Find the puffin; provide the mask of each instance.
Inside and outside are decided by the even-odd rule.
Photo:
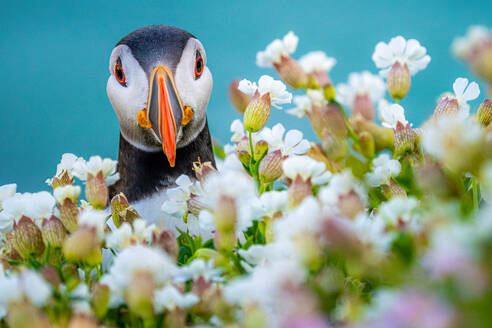
[[[166,198],[167,189],[175,187],[176,178],[184,174],[194,179],[193,162],[209,162],[216,167],[206,112],[213,85],[212,75],[207,65],[207,56],[203,45],[197,38],[188,32],[173,26],[161,25],[153,25],[137,29],[121,39],[112,50],[109,66],[110,75],[107,84],[107,95],[119,121],[120,133],[117,170],[120,176],[119,181],[109,188],[110,199],[121,192],[126,196],[131,206],[149,223],[154,223],[161,228],[172,228],[172,220],[167,219],[161,207]]]

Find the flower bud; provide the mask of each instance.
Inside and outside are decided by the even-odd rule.
[[[68,185],[72,185],[74,181],[74,178],[70,176],[68,172],[65,169],[60,176],[55,176],[51,181],[51,185],[54,190],[59,187],[65,186]]]
[[[267,153],[268,149],[268,144],[266,141],[262,140],[261,140],[257,142],[254,147],[254,157],[255,161],[257,161],[261,159]]]
[[[477,114],[477,120],[485,127],[487,127],[492,121],[492,103],[489,99],[485,99],[481,104],[478,109]]]
[[[352,108],[352,114],[353,116],[360,115],[366,119],[370,121],[373,121],[375,116],[375,112],[373,103],[367,93],[363,93],[365,94],[356,94],[354,100]]]
[[[326,130],[322,139],[323,150],[330,161],[331,160],[337,162],[341,160],[345,157],[348,152],[348,144],[344,138],[339,138],[335,137],[332,133]]]
[[[166,315],[164,319],[163,327],[165,327],[186,328],[186,314],[184,310],[177,307],[175,307],[175,308],[169,311]]]
[[[416,134],[410,126],[409,123],[405,125],[398,121],[395,129],[394,130],[394,145],[395,151],[397,155],[403,156],[407,154],[411,154],[415,151],[416,147]]]
[[[323,89],[327,86],[331,85],[332,83],[330,78],[326,72],[316,70],[309,74],[308,75],[308,79],[310,82],[312,78],[315,82],[316,82],[317,86]],[[308,85],[309,87],[309,83],[308,81]]]
[[[15,234],[14,232],[10,232],[5,235],[5,243],[3,247],[3,251],[1,253],[3,258],[11,260],[20,261],[23,259],[15,247]]]
[[[234,198],[228,196],[222,195],[214,211],[215,216],[216,234],[214,239],[214,243],[215,247],[219,250],[232,251],[236,244],[236,235],[235,231],[237,220],[237,214],[236,203]]]
[[[56,216],[52,215],[49,219],[44,219],[42,223],[42,237],[45,244],[55,248],[62,247],[64,240],[66,236],[66,229],[60,220]]]
[[[341,213],[346,217],[350,219],[355,219],[359,213],[362,213],[365,209],[364,203],[357,193],[353,190],[350,190],[349,192],[338,197],[338,207]]]
[[[210,161],[205,162],[201,164],[200,158],[198,161],[193,163],[193,169],[195,173],[196,178],[200,181],[202,181],[210,174],[214,174],[218,172],[216,168],[214,167]]]
[[[60,212],[60,219],[63,224],[68,231],[71,232],[75,231],[78,225],[78,218],[79,210],[75,204],[71,200],[67,198],[60,204],[58,204],[58,208]]]
[[[78,200],[81,190],[80,186],[66,185],[65,186],[61,186],[55,189],[54,192],[54,196],[58,204],[59,203],[63,203],[65,199],[70,199],[74,204],[78,204]]]
[[[25,216],[22,216],[18,223],[14,223],[14,246],[19,254],[25,259],[28,259],[30,255],[36,256],[42,254],[45,248],[43,241],[42,234],[40,230],[36,224],[29,218]]]
[[[390,179],[388,184],[385,184],[381,185],[382,190],[384,195],[387,199],[389,199],[395,196],[406,197],[407,195],[404,189],[396,183],[391,179]]]
[[[123,193],[119,193],[112,198],[111,201],[110,208],[111,206],[111,213],[113,221],[116,227],[119,227],[121,223],[120,220],[120,215],[122,215],[125,210],[130,206],[128,201],[126,197]]]
[[[257,92],[248,105],[244,113],[243,121],[245,129],[250,132],[257,132],[264,127],[269,118],[271,109],[271,105],[270,94],[266,93],[262,96]]]
[[[245,151],[240,151],[236,153],[238,157],[238,158],[243,165],[247,168],[249,167],[251,159],[251,156],[249,152]]]
[[[325,130],[328,130],[334,137],[345,138],[347,134],[347,131],[344,118],[340,108],[337,104],[330,104],[326,106],[312,106],[312,110],[308,114],[310,121],[314,131],[321,140],[322,140],[324,136]]]
[[[177,259],[179,252],[179,246],[177,242],[176,238],[173,232],[169,230],[164,230],[160,233],[153,232],[152,239],[152,244],[164,250],[168,254],[175,259]]]
[[[87,173],[87,180],[85,192],[87,201],[96,209],[104,209],[108,201],[108,191],[106,183],[102,171],[99,171],[96,176],[92,175],[91,173]]]
[[[457,100],[452,98],[446,97],[444,97],[438,104],[434,110],[433,119],[442,115],[453,114],[458,113],[459,109],[459,105]]]
[[[350,120],[350,125],[356,134],[360,135],[364,131],[370,133],[374,139],[376,151],[377,152],[384,149],[393,149],[394,145],[393,136],[393,130],[391,129],[382,127],[376,124],[361,117],[355,117]]]
[[[73,315],[68,325],[68,328],[96,328],[100,327],[97,323],[95,319],[88,316],[89,315],[81,314],[76,314],[74,315]]]
[[[362,131],[358,136],[359,140],[360,149],[363,155],[368,158],[373,158],[375,155],[375,142],[373,137],[370,133],[366,131]]]
[[[107,312],[110,299],[110,290],[108,286],[100,283],[96,283],[93,288],[91,297],[90,301],[91,307],[95,315],[98,319],[102,319]]]
[[[258,171],[259,173],[260,181],[264,183],[269,183],[273,182],[279,178],[280,178],[283,172],[282,167],[282,162],[284,158],[280,150],[276,150],[267,154],[261,161],[259,165]]]
[[[487,43],[489,44],[484,45],[471,57],[470,61],[471,67],[476,74],[490,83],[492,80],[492,42]]]
[[[388,90],[392,98],[396,100],[400,100],[406,96],[410,88],[411,82],[411,78],[409,70],[407,64],[401,65],[397,60],[393,65],[389,72],[387,79],[387,84]]]
[[[45,266],[40,270],[41,276],[42,274],[43,279],[50,283],[54,288],[58,288],[61,283],[61,280],[59,275],[56,269],[51,266]]]
[[[69,291],[73,289],[79,284],[80,280],[77,267],[76,265],[69,263],[67,263],[63,265],[61,269],[61,274],[63,279]]]
[[[306,155],[319,162],[323,162],[326,166],[326,170],[332,172],[336,171],[335,170],[334,165],[326,155],[323,151],[321,144],[318,144],[312,143],[310,148],[308,150],[305,155]]]
[[[153,309],[152,302],[154,291],[155,285],[153,275],[147,271],[144,270],[133,273],[129,286],[125,294],[125,298],[129,307],[131,312],[142,318],[147,319],[151,318],[153,315]]]
[[[200,200],[200,197],[192,193],[187,201],[188,213],[192,214],[198,217],[199,213],[204,209],[208,209],[208,206]]]
[[[6,320],[7,327],[18,328],[47,328],[51,327],[50,323],[45,316],[41,313],[31,304],[27,302],[16,302],[12,304],[9,304],[8,309]]]
[[[281,79],[288,85],[295,89],[297,89],[306,86],[308,82],[308,77],[298,62],[289,56],[282,55],[279,63],[274,63],[274,67]]]
[[[238,112],[243,113],[251,100],[251,97],[238,89],[239,84],[239,80],[235,80],[230,83],[229,88],[229,97],[233,105],[236,109]]]
[[[310,179],[305,180],[299,175],[297,175],[290,185],[288,189],[288,198],[287,205],[289,209],[293,209],[299,205],[305,197],[312,195],[312,187]]]
[[[80,262],[85,262],[93,265],[101,263],[102,257],[101,247],[97,237],[96,228],[84,226],[79,228],[66,239],[63,246],[63,250],[65,257],[68,261],[77,263]]]

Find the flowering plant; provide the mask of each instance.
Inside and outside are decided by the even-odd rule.
[[[223,147],[215,143],[217,169],[210,163],[193,162],[196,177],[180,176],[162,206],[166,229],[149,223],[131,205],[123,194],[108,198],[108,186],[119,180],[115,161],[94,156],[87,161],[72,154],[64,154],[53,178],[46,180],[54,192],[16,193],[16,184],[0,186],[0,326],[21,327],[288,327],[431,327],[488,326],[492,301],[492,126],[492,104],[485,98],[475,112],[468,102],[481,96],[478,84],[459,77],[452,85],[454,92],[439,96],[433,115],[419,127],[407,121],[400,100],[410,95],[411,77],[431,63],[425,48],[416,40],[398,37],[377,44],[372,57],[380,75],[367,71],[349,74],[348,82],[334,85],[328,74],[337,61],[319,50],[303,56],[298,62],[292,56],[300,39],[291,31],[282,39],[275,40],[256,56],[258,66],[275,68],[281,81],[264,74],[256,83],[245,79],[231,83],[229,90],[232,102],[244,118],[231,123],[231,143]],[[452,45],[458,57],[470,63],[476,74],[490,84],[492,34],[485,27],[475,27]],[[299,130],[287,130],[279,123],[266,128],[272,106],[301,119],[308,118],[318,139],[310,143]],[[83,200],[82,189],[75,179],[85,183]],[[288,86],[298,90],[294,97]],[[386,90],[392,100],[385,99]]]

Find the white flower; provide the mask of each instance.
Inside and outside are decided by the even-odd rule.
[[[384,95],[386,88],[384,82],[379,76],[373,74],[368,71],[364,71],[360,73],[350,73],[347,84],[342,83],[337,85],[336,90],[337,100],[344,105],[352,109],[356,96],[361,95],[367,95],[373,103],[378,102]]]
[[[457,100],[463,117],[468,117],[470,109],[470,107],[467,102],[475,99],[479,97],[480,92],[478,84],[474,82],[469,83],[468,79],[464,78],[457,78],[453,84],[454,98]]]
[[[67,185],[65,186],[61,186],[56,188],[53,192],[55,198],[58,203],[63,203],[64,200],[68,198],[72,200],[77,200],[81,192],[81,190],[80,186]]]
[[[395,129],[398,122],[402,123],[402,124],[407,126],[408,122],[405,118],[404,109],[401,105],[397,104],[392,104],[388,106],[382,106],[379,113],[382,121],[382,125],[387,128],[391,128]]]
[[[256,64],[260,67],[272,67],[274,63],[280,62],[282,56],[286,56],[293,53],[296,50],[298,42],[298,37],[290,30],[283,38],[282,40],[276,39],[266,47],[266,49],[257,53],[256,58]]]
[[[322,91],[318,90],[308,89],[305,95],[299,96],[295,96],[293,100],[297,107],[287,110],[287,113],[298,117],[299,118],[303,118],[307,114],[311,112],[313,106],[322,106],[326,104],[326,100]]]
[[[269,92],[271,101],[271,105],[279,109],[282,107],[278,105],[290,103],[292,100],[292,94],[288,92],[284,83],[278,80],[274,80],[271,76],[266,75],[262,75],[258,82],[258,86],[255,82],[251,82],[245,79],[244,79],[239,82],[238,89],[243,92],[253,97],[257,90],[261,96]]]
[[[142,219],[137,219],[130,225],[129,223],[125,222],[117,229],[114,230],[106,236],[106,245],[110,248],[117,250],[128,246],[134,243],[140,243],[145,242],[150,243],[152,239],[152,232],[157,229],[154,224],[149,225]]]
[[[6,199],[12,196],[16,193],[17,188],[17,184],[8,184],[0,186],[0,210],[2,210],[2,202]]]
[[[303,139],[303,135],[301,131],[297,130],[289,130],[284,139],[285,128],[280,122],[272,127],[272,129],[265,127],[261,132],[261,138],[267,142],[269,146],[269,151],[281,150],[283,156],[298,155],[305,154],[308,150],[310,148],[310,144],[307,140]]]
[[[70,295],[72,300],[70,302],[72,309],[75,313],[85,314],[88,315],[92,315],[92,310],[89,302],[90,298],[90,294],[89,287],[84,283],[80,283],[75,289],[71,291]]]
[[[242,261],[242,265],[250,272],[254,269],[250,266],[252,265],[254,266],[263,265],[267,262],[272,262],[284,259],[288,259],[291,254],[289,251],[290,249],[283,243],[276,242],[262,245],[255,244],[250,246],[247,250],[243,249],[239,249],[238,252],[241,257],[246,261]]]
[[[393,177],[397,177],[401,170],[401,165],[399,161],[390,159],[389,154],[382,154],[375,158],[372,163],[373,167],[371,172],[366,174],[366,180],[368,184],[372,187],[376,187],[384,184],[388,184],[390,179]]]
[[[406,64],[408,67],[411,75],[415,75],[419,71],[425,69],[432,58],[426,54],[426,48],[420,45],[418,41],[414,39],[405,40],[402,36],[398,36],[391,39],[389,43],[379,42],[376,46],[372,58],[377,67],[381,69],[380,74],[385,77],[389,72],[395,62],[399,62],[402,66]]]
[[[171,285],[169,285],[159,290],[155,291],[154,296],[154,309],[157,314],[165,310],[173,310],[176,308],[186,308],[190,307],[199,302],[199,297],[192,293],[188,293],[182,294],[178,289]]]
[[[473,25],[468,28],[467,33],[464,37],[458,37],[453,40],[452,46],[452,50],[455,55],[461,59],[465,59],[473,54],[473,50],[488,42],[492,39],[492,34],[490,30],[485,26],[477,25]]]
[[[285,176],[293,180],[299,175],[305,181],[310,178],[313,184],[323,184],[327,182],[331,175],[330,171],[326,171],[326,165],[311,158],[307,156],[292,156],[283,161],[282,165],[283,171]]]
[[[246,135],[243,123],[238,118],[231,123],[230,130],[233,134],[230,139],[232,143],[233,142],[236,143],[240,141],[242,138],[246,136]]]
[[[311,196],[307,196],[301,203],[298,207],[297,207],[285,217],[274,221],[273,229],[276,241],[291,241],[293,237],[307,233],[317,233],[321,228],[321,207],[315,198]]]
[[[256,218],[268,217],[272,217],[278,213],[282,213],[286,210],[287,202],[287,191],[277,191],[273,190],[268,192],[265,192],[251,204],[254,214]]]
[[[214,209],[223,195],[235,199],[235,204],[237,209],[238,219],[236,230],[237,236],[243,236],[242,231],[250,226],[253,222],[252,211],[250,203],[256,196],[256,188],[253,181],[250,176],[246,175],[244,171],[226,170],[219,174],[208,177],[202,184],[203,194],[200,200],[210,209]],[[199,221],[202,228],[208,231],[215,230],[212,210],[202,210],[199,215]]]
[[[49,284],[36,272],[29,270],[24,270],[20,274],[14,273],[10,276],[0,276],[0,290],[2,291],[0,294],[0,318],[3,318],[7,314],[9,302],[20,301],[24,296],[28,299],[30,303],[37,307],[41,307],[45,305],[51,295],[51,289]]]
[[[115,183],[119,180],[119,173],[116,172],[117,161],[112,160],[108,158],[103,159],[99,156],[91,156],[88,162],[82,158],[78,158],[73,165],[73,175],[83,181],[87,180],[87,174],[89,173],[95,176],[100,172],[102,172],[103,176],[106,180],[107,185],[109,186]]]
[[[169,256],[159,249],[149,247],[141,244],[136,244],[123,249],[114,259],[113,264],[110,268],[108,273],[101,278],[101,283],[108,285],[111,291],[111,307],[115,307],[121,304],[126,290],[131,282],[134,273],[144,271],[149,273],[153,276],[154,283],[158,288],[163,287],[175,274],[177,270],[173,260]]]
[[[483,137],[483,132],[480,126],[477,122],[470,119],[464,119],[459,115],[447,115],[434,120],[424,128],[422,139],[422,143],[425,151],[448,164],[452,164],[451,162],[463,160],[464,162],[469,159],[465,156],[463,157],[467,150],[473,150]]]
[[[103,211],[91,209],[84,209],[80,214],[78,220],[78,226],[83,226],[84,225],[88,227],[95,228],[98,238],[102,240],[104,236],[106,226],[107,214]]]
[[[60,162],[57,166],[56,174],[54,175],[57,177],[61,177],[62,173],[66,171],[71,178],[73,175],[72,171],[75,163],[78,159],[79,158],[75,155],[70,153],[67,153],[63,154]],[[48,179],[45,181],[50,187],[52,183],[52,179]]]
[[[367,195],[365,190],[361,182],[356,179],[353,175],[351,170],[346,170],[333,175],[330,180],[328,185],[320,189],[318,194],[320,199],[322,203],[330,207],[338,206],[339,197],[347,194],[353,190],[366,205],[367,201]]]
[[[52,211],[55,204],[55,200],[51,194],[45,191],[35,193],[24,193],[22,194],[18,193],[4,200],[2,203],[3,210],[0,216],[0,228],[4,232],[9,232],[12,230],[14,221],[18,221],[23,215],[28,217],[35,221],[40,226],[43,219],[48,218],[52,215]]]
[[[175,182],[178,186],[175,188],[171,188],[166,191],[168,198],[163,204],[161,208],[164,212],[179,218],[181,218],[187,213],[188,209],[187,202],[191,197],[193,195],[197,195],[201,194],[201,188],[199,182],[192,182],[190,178],[186,175],[182,175],[177,178]]]
[[[321,51],[312,51],[303,56],[299,59],[299,63],[303,69],[305,73],[309,74],[315,72],[329,72],[337,62],[335,58],[327,56],[325,52]]]
[[[354,221],[344,221],[349,222],[353,231],[357,234],[359,240],[361,240],[365,247],[372,247],[372,249],[381,255],[387,252],[390,248],[393,238],[391,234],[386,233],[386,225],[384,221],[379,217],[369,216],[365,214],[359,214]]]
[[[407,197],[395,196],[388,201],[383,203],[379,208],[377,216],[378,217],[387,224],[393,225],[404,224],[414,226],[418,223],[418,217],[416,211],[418,208],[419,203],[418,200],[412,197]]]
[[[185,282],[189,280],[194,281],[201,277],[206,281],[218,281],[222,279],[220,277],[222,270],[215,267],[212,260],[206,261],[200,258],[197,258],[190,262],[188,265],[180,267],[179,271],[176,275],[175,282]]]

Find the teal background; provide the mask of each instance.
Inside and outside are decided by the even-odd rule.
[[[461,76],[476,79],[465,65],[454,59],[449,49],[454,36],[463,35],[470,24],[492,25],[492,1],[428,1],[363,1],[359,0],[327,1],[110,1],[60,1],[2,1],[0,8],[0,184],[16,182],[21,192],[48,189],[43,180],[53,175],[62,154],[68,151],[87,158],[93,154],[116,158],[119,134],[118,123],[106,95],[109,54],[120,38],[139,27],[152,24],[165,24],[178,26],[196,35],[206,47],[209,66],[214,76],[214,88],[208,110],[209,122],[213,135],[223,142],[228,142],[230,121],[240,116],[232,109],[227,97],[227,85],[234,77],[255,80],[262,74],[274,74],[273,70],[256,68],[254,55],[272,40],[292,30],[301,38],[294,58],[312,50],[323,50],[338,60],[331,74],[335,83],[345,81],[349,73],[366,69],[377,72],[371,58],[376,43],[400,34],[407,38],[416,38],[425,46],[432,58],[430,65],[413,78],[410,94],[402,102],[409,120],[418,124],[430,114],[440,93],[451,89],[454,78]],[[290,128],[296,127],[306,132],[307,137],[314,139],[307,120],[299,120],[275,109],[269,124],[280,121]],[[481,100],[485,93],[485,86],[481,84]],[[479,100],[472,103],[472,109],[479,104]]]

